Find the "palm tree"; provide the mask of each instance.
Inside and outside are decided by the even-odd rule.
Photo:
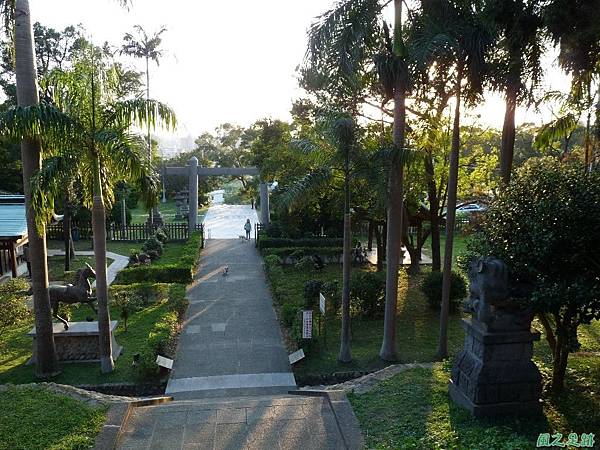
[[[546,4],[543,13],[544,21],[551,38],[554,43],[559,45],[559,63],[567,73],[572,75],[572,90],[573,97],[580,101],[587,112],[585,140],[585,165],[589,168],[592,161],[591,134],[591,115],[594,108],[596,96],[600,94],[600,88],[598,81],[600,74],[600,32],[598,25],[600,14],[597,2],[582,0],[552,0]],[[592,90],[596,83],[596,91]],[[600,118],[596,123],[600,126]]]
[[[142,126],[159,122],[169,127],[175,127],[175,115],[168,107],[160,103],[139,98],[122,101],[114,94],[118,89],[119,80],[115,78],[116,71],[104,62],[101,49],[92,47],[85,50],[84,54],[71,71],[56,73],[52,79],[54,96],[52,105],[44,103],[26,108],[17,107],[7,113],[0,122],[0,131],[27,139],[33,132],[38,133],[48,149],[50,156],[34,180],[33,206],[38,212],[38,224],[44,223],[53,207],[53,201],[61,192],[61,175],[69,171],[77,171],[82,182],[84,199],[92,210],[93,239],[96,267],[96,294],[98,301],[101,369],[104,374],[114,369],[111,345],[106,273],[106,237],[105,204],[114,201],[114,185],[121,179],[133,180],[140,184],[143,191],[149,193],[148,204],[155,202],[158,182],[149,160],[145,154],[145,141],[128,130],[132,124]]]
[[[48,276],[45,231],[44,225],[36,226],[36,214],[32,206],[32,194],[30,179],[41,168],[41,147],[38,135],[34,133],[21,141],[21,148],[24,188],[32,278],[36,333],[36,375],[44,379],[60,373],[53,335],[53,329],[48,291]],[[32,24],[30,18],[29,2],[25,0],[10,1],[6,0],[1,5],[6,27],[10,34],[14,30],[17,95],[18,108],[35,108],[39,101],[38,93],[36,60],[34,52]]]
[[[342,303],[342,324],[340,344],[339,361],[346,363],[352,361],[350,339],[350,287],[351,265],[351,230],[350,189],[352,170],[351,164],[357,152],[358,142],[358,131],[354,120],[349,116],[341,114],[334,114],[325,121],[325,133],[327,141],[335,149],[334,153],[327,158],[323,158],[324,150],[322,146],[306,140],[297,141],[293,144],[305,152],[315,154],[320,165],[307,175],[291,185],[283,195],[281,201],[284,206],[292,205],[312,192],[330,183],[334,177],[333,168],[342,166],[337,170],[342,172],[344,189],[343,262]]]
[[[540,0],[489,0],[487,6],[487,12],[491,17],[499,35],[500,40],[491,61],[491,83],[494,88],[504,92],[506,105],[500,152],[500,174],[504,185],[508,185],[511,173],[515,141],[515,114],[517,105],[528,98],[528,94],[540,83],[542,72],[540,61],[542,46],[540,32],[542,21],[539,12]]]
[[[492,31],[484,18],[482,1],[455,0],[423,1],[423,8],[419,26],[416,30],[415,47],[418,61],[426,66],[445,70],[450,63],[454,68],[454,113],[447,193],[446,237],[443,273],[442,300],[440,318],[440,331],[437,355],[439,359],[447,359],[447,330],[449,310],[450,284],[452,264],[454,230],[456,213],[458,173],[460,150],[460,111],[462,102],[466,100],[474,101],[482,90],[482,73],[484,66],[484,58],[493,38]]]
[[[121,52],[125,54],[133,56],[137,58],[144,58],[146,66],[146,100],[150,101],[150,83],[149,66],[150,60],[154,61],[158,67],[160,58],[164,54],[158,49],[162,41],[160,35],[167,31],[164,26],[150,37],[141,25],[135,25],[134,28],[138,33],[138,40],[130,33],[126,33],[124,37],[124,43]],[[150,124],[147,125],[147,134],[148,154],[150,159],[152,158]],[[154,222],[154,217],[159,217],[160,214],[157,208],[149,210],[149,220],[152,225]]]

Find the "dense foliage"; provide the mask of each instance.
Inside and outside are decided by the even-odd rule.
[[[442,272],[430,272],[425,275],[421,284],[421,289],[426,297],[430,306],[435,309],[440,309],[442,294]],[[450,306],[451,310],[458,310],[467,293],[466,284],[464,278],[459,274],[453,271],[451,274],[450,297]]]
[[[512,282],[520,288],[518,295],[525,298],[537,312],[549,314],[553,322],[555,336],[549,335],[549,341],[554,348],[556,378],[554,382],[555,388],[562,383],[568,351],[577,347],[576,339],[578,326],[600,318],[600,266],[598,260],[600,253],[600,240],[597,236],[600,224],[600,172],[587,172],[580,164],[566,165],[555,159],[545,158],[529,161],[519,170],[508,188],[494,202],[487,215],[481,235],[471,244],[471,250],[483,255],[492,255],[505,261],[511,270]],[[552,333],[551,329],[547,326],[546,333]]]

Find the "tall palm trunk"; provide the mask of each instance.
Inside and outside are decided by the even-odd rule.
[[[342,299],[342,324],[340,344],[340,351],[338,359],[342,362],[350,362],[352,358],[350,346],[350,287],[351,265],[351,226],[350,203],[350,193],[349,154],[347,154],[345,164],[344,197],[344,219],[343,242],[343,276]]]
[[[460,119],[461,87],[463,70],[463,66],[459,63],[457,70],[456,103],[455,108],[453,131],[448,183],[448,192],[446,222],[446,238],[443,271],[442,296],[440,319],[440,332],[437,352],[437,356],[440,360],[448,357],[447,344],[447,331],[449,310],[451,274],[453,254],[453,243],[456,212],[459,157],[460,145]]]
[[[73,246],[71,230],[71,213],[70,209],[68,187],[63,197],[64,205],[63,228],[63,237],[65,252],[65,261],[64,268],[65,272],[70,271],[70,262],[72,258]]]
[[[500,153],[500,170],[502,182],[505,187],[509,185],[514,155],[515,135],[515,116],[517,101],[517,89],[511,86],[507,89],[506,96],[506,108],[505,112]]]
[[[383,341],[380,351],[380,358],[386,361],[397,361],[396,340],[396,317],[398,290],[398,277],[402,230],[403,186],[404,170],[402,154],[404,149],[406,112],[405,101],[406,92],[404,80],[399,80],[396,84],[394,91],[394,111],[393,140],[396,151],[391,166],[388,183],[387,249],[386,256],[387,263],[386,280],[386,294]],[[394,0],[395,13],[394,34],[395,46],[402,44],[401,28],[402,12],[402,0]],[[396,56],[404,56],[397,53],[401,50],[396,47]]]
[[[425,157],[425,168],[428,190],[428,198],[430,206],[431,241],[432,267],[431,265],[432,271],[440,272],[441,268],[440,235],[439,227],[440,223],[439,216],[439,200],[435,178],[433,162],[431,151],[429,151]]]
[[[21,144],[21,151],[25,199],[29,244],[29,258],[31,264],[36,333],[36,376],[44,378],[50,377],[60,373],[53,335],[52,317],[48,291],[48,276],[45,229],[38,230],[36,226],[35,215],[32,205],[31,190],[30,182],[31,178],[41,167],[41,146],[39,140],[24,139]],[[15,45],[16,67],[17,97],[18,105],[23,107],[38,104],[37,72],[32,33],[29,4],[28,0],[17,0],[15,6]]]
[[[114,371],[114,362],[112,356],[112,343],[110,327],[110,317],[108,307],[107,273],[106,262],[106,230],[105,207],[103,199],[102,187],[100,173],[100,162],[96,156],[93,205],[92,212],[92,220],[94,252],[96,267],[96,295],[98,303],[98,316],[99,338],[100,360],[102,373],[108,373]]]

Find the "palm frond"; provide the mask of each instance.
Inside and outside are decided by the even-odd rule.
[[[130,126],[132,123],[141,127],[149,124],[153,129],[158,125],[170,130],[174,130],[177,125],[177,121],[175,113],[170,107],[163,103],[152,99],[136,98],[138,99],[129,100],[116,103],[109,111],[108,115],[114,119],[114,123],[123,126]],[[106,120],[108,125],[113,120]]]
[[[293,208],[296,204],[300,203],[303,199],[308,198],[309,194],[318,190],[330,182],[333,173],[329,167],[319,167],[303,177],[293,182],[288,186],[286,187],[278,198],[279,206],[287,208]]]
[[[568,115],[562,116],[551,122],[543,125],[539,130],[536,136],[533,144],[535,149],[542,150],[547,149],[555,141],[565,138],[577,128],[577,118],[572,114],[566,114]]]

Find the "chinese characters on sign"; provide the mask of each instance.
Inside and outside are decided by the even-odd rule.
[[[303,319],[302,338],[305,339],[311,339],[312,337],[312,310],[304,310],[303,313]]]
[[[566,442],[563,438],[563,434],[559,433],[549,434],[551,433],[540,433],[538,437],[536,446],[537,448],[546,447],[568,447],[591,448],[594,446],[594,441],[595,435],[592,433],[582,433],[580,437],[577,433],[570,433],[568,436]]]

